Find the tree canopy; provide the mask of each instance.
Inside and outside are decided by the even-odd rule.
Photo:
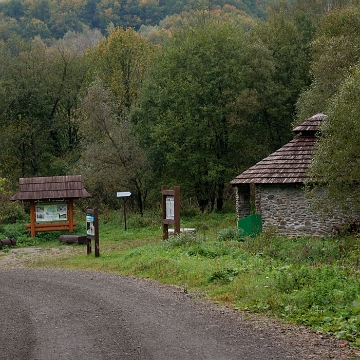
[[[346,171],[338,161],[338,168],[322,168],[321,155],[330,153],[331,137],[337,146],[333,153],[355,168],[356,139],[339,128],[345,123],[349,129],[356,123],[346,122],[356,118],[358,99],[349,95],[357,92],[356,84],[359,62],[360,6],[357,0],[292,1],[280,0],[272,2],[265,15],[264,8],[268,1],[148,1],[126,0],[116,1],[88,0],[69,3],[49,0],[5,0],[0,3],[0,175],[16,185],[19,176],[61,175],[81,171],[89,188],[105,206],[115,206],[114,193],[121,187],[134,193],[140,213],[152,189],[155,197],[161,185],[181,185],[184,198],[196,198],[200,209],[221,209],[229,181],[239,173],[291,140],[293,124],[322,111],[330,116],[312,168],[313,179],[324,179],[321,184],[333,184],[333,179],[324,175]],[[350,171],[344,181],[354,186],[356,174]],[[345,158],[341,152],[346,151],[350,158]]]
[[[280,88],[285,89],[276,70],[278,63],[265,41],[247,36],[241,26],[235,22],[220,23],[212,20],[189,27],[175,33],[156,60],[144,86],[139,106],[132,119],[137,125],[144,145],[152,162],[157,177],[161,182],[167,179],[180,184],[188,191],[188,195],[195,196],[202,210],[208,205],[222,209],[224,187],[238,169],[251,165],[257,157],[275,149],[288,139],[290,132],[291,110],[284,110],[284,103],[278,102],[274,95]],[[276,119],[276,110],[285,112],[282,120]]]
[[[126,30],[118,28],[111,32],[109,37],[104,39],[95,47],[91,49],[87,55],[89,66],[87,85],[81,102],[80,111],[83,152],[78,165],[81,171],[88,180],[89,191],[94,189],[99,201],[114,203],[111,199],[119,188],[125,188],[134,194],[139,211],[142,213],[150,184],[149,179],[149,164],[133,133],[132,125],[128,119],[131,108],[136,105],[140,88],[146,71],[154,55],[156,48],[130,28]]]
[[[299,121],[320,112],[326,113],[329,100],[335,95],[339,87],[343,82],[352,66],[356,64],[360,56],[360,48],[354,45],[360,42],[360,7],[350,6],[334,10],[321,18],[317,24],[317,29],[311,44],[311,71],[313,78],[311,85],[308,89],[301,94],[297,106]]]
[[[30,40],[38,35],[45,39],[61,39],[68,31],[83,32],[88,27],[92,29],[99,29],[103,35],[107,34],[109,27],[113,26],[125,28],[130,27],[137,30],[143,25],[157,26],[159,22],[172,15],[195,10],[208,10],[221,9],[228,4],[251,17],[264,18],[267,0],[259,0],[255,2],[247,0],[233,0],[229,1],[219,0],[206,1],[198,0],[169,0],[165,1],[135,0],[75,0],[71,1],[41,0],[2,0],[0,4],[0,39],[7,39],[14,34]]]
[[[43,175],[57,175],[65,171],[71,162],[76,160],[76,149],[78,145],[78,125],[76,119],[76,111],[80,86],[85,74],[85,68],[80,56],[69,51],[60,46],[48,48],[41,40],[35,40],[28,44],[20,42],[13,46],[5,45],[1,46],[0,84],[1,93],[0,120],[0,137],[2,145],[0,149],[0,162],[2,171],[7,174],[11,174],[11,178]]]
[[[351,4],[330,12],[319,20],[312,46],[312,60],[311,67],[314,79],[310,87],[300,97],[298,103],[298,115],[303,118],[315,113],[315,111],[325,113],[328,117],[321,130],[310,171],[309,193],[313,198],[314,204],[324,211],[331,212],[335,209],[340,207],[351,213],[360,210],[358,182],[360,171],[358,163],[359,151],[359,120],[360,112],[359,89],[359,70],[360,52],[358,44],[360,40],[360,7]]]
[[[360,101],[360,67],[358,64],[341,85],[338,92],[333,98],[328,109],[328,117],[321,129],[321,135],[319,138],[310,171],[310,193],[313,197],[316,205],[324,211],[331,213],[334,209],[341,208],[349,213],[355,213],[360,211],[360,204],[359,200],[360,192],[359,182],[360,176]]]

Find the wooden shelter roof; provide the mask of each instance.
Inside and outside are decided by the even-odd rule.
[[[307,177],[307,171],[312,158],[312,153],[315,142],[317,138],[316,134],[321,123],[327,116],[323,114],[317,114],[303,122],[292,131],[300,135],[284,146],[239,175],[231,181],[231,185],[250,184],[248,183],[263,184],[296,183],[303,183]]]
[[[72,175],[68,176],[39,177],[27,178],[19,178],[19,191],[10,200],[23,200],[27,201],[32,200],[46,200],[78,198],[91,197],[91,195],[83,188],[81,175]]]

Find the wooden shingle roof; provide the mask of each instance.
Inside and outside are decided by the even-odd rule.
[[[38,177],[28,178],[19,178],[19,191],[10,199],[14,201],[17,200],[45,200],[77,198],[91,197],[91,195],[83,188],[81,175],[73,175],[69,176]]]
[[[323,114],[318,114],[306,120],[298,126],[293,129],[295,133],[300,135],[281,148],[259,162],[233,179],[230,184],[235,185],[253,183],[257,184],[302,183],[307,179],[307,171],[312,158],[312,153],[315,142],[317,138],[316,135],[318,127],[326,116]]]

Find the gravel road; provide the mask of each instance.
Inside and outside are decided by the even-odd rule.
[[[0,360],[91,360],[114,359],[174,360],[191,359],[237,360],[334,359],[358,358],[346,343],[337,341],[330,337],[311,333],[306,328],[282,325],[271,320],[254,316],[211,304],[193,295],[185,293],[178,287],[161,285],[152,281],[97,272],[50,270],[49,269],[1,268],[0,273],[0,321],[1,327]]]

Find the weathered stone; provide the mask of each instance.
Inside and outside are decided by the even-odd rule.
[[[357,216],[354,214],[345,214],[339,213],[332,218],[324,218],[320,213],[310,210],[310,202],[305,196],[303,189],[300,187],[296,187],[292,184],[264,184],[255,187],[255,199],[256,213],[262,215],[263,229],[276,225],[280,231],[281,235],[288,236],[327,236],[332,235],[334,224],[343,224],[354,220]],[[250,214],[246,214],[247,208],[243,212],[238,209],[239,204],[244,205],[244,203],[237,202],[237,210],[238,220]],[[237,195],[241,198],[241,192]],[[245,216],[238,216],[243,213]],[[247,201],[244,196],[243,201]]]

